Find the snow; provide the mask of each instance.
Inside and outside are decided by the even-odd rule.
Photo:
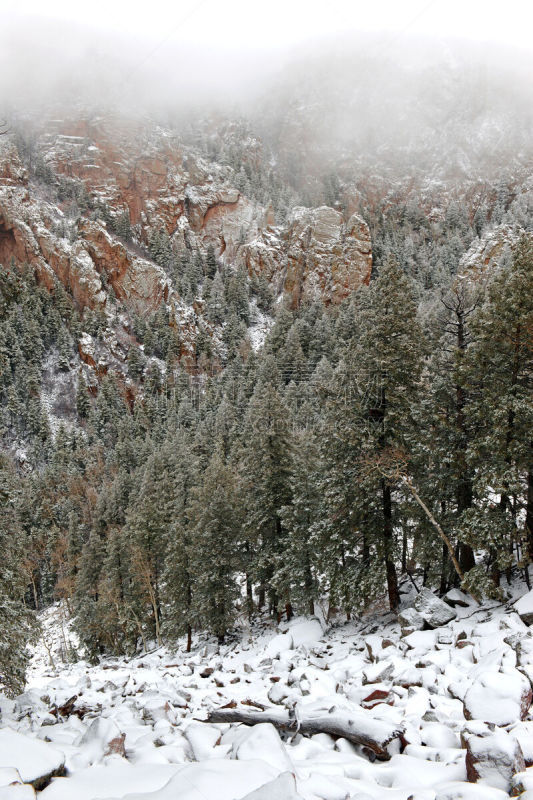
[[[40,800],[97,800],[114,795],[122,797],[126,793],[131,793],[137,791],[148,793],[156,792],[168,783],[171,778],[175,775],[179,768],[168,765],[158,765],[156,769],[153,765],[131,765],[127,762],[109,763],[104,766],[98,766],[87,769],[80,770],[67,778],[55,778],[52,782],[40,795]]]
[[[271,766],[278,772],[293,772],[294,768],[285,747],[281,741],[277,731],[272,724],[264,723],[248,729],[244,728],[239,731],[237,738],[233,741],[232,754],[234,758],[245,761],[253,759],[259,752],[263,761]]]
[[[211,798],[218,800],[238,800],[277,777],[276,772],[262,761],[255,759],[244,762],[220,760],[183,766],[178,772],[163,788],[155,792],[129,794],[106,798],[106,800],[184,800],[205,800]]]
[[[533,762],[533,716],[530,712],[529,675],[533,675],[533,636],[512,604],[519,594],[514,589],[512,601],[477,606],[461,593],[451,593],[456,618],[433,630],[403,629],[391,615],[326,626],[316,618],[299,618],[279,624],[264,622],[245,627],[230,644],[222,645],[200,636],[191,653],[163,648],[130,659],[104,659],[98,666],[68,659],[81,652],[63,608],[57,604],[42,614],[43,638],[35,649],[26,692],[13,702],[0,696],[0,800],[34,797],[28,782],[65,764],[66,777],[56,777],[38,794],[45,800],[228,800],[408,800],[502,800],[511,781],[533,797],[533,768],[513,777],[512,771],[524,768],[516,754],[522,750],[528,764]],[[358,744],[324,733],[304,736],[298,729],[299,721],[311,719],[380,737],[392,730],[404,732],[390,741],[387,760],[375,760]],[[226,707],[259,714],[259,724],[251,726],[206,723],[210,710]],[[465,742],[479,757],[480,784],[467,783]],[[294,713],[295,729],[281,736],[274,724],[260,721],[263,706],[274,722]],[[74,713],[62,716],[58,711],[71,697]]]
[[[521,673],[513,668],[504,672],[488,671],[477,675],[474,682],[465,693],[464,700],[465,709],[471,719],[479,720],[501,726],[511,724],[518,719],[522,718],[521,710],[524,697],[531,693],[531,688],[529,682]],[[531,697],[528,704],[528,707],[531,703]]]
[[[245,800],[298,800],[299,796],[296,794],[295,783],[295,779],[291,773],[284,773],[277,778],[246,796]]]
[[[248,329],[248,333],[253,350],[256,352],[262,347],[269,332],[274,322],[274,318],[265,314],[257,307],[255,298],[253,298],[250,304],[251,323]]]
[[[33,787],[27,784],[16,784],[10,786],[0,787],[0,800],[33,800],[36,796]]]
[[[7,727],[0,730],[0,767],[15,768],[18,772],[23,783],[32,783],[43,777],[59,770],[63,767],[65,759],[63,753],[48,744],[26,736]]]

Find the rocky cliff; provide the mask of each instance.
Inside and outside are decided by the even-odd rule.
[[[369,229],[363,220],[355,215],[346,220],[339,211],[329,207],[293,209],[285,223],[275,226],[272,209],[236,188],[236,172],[229,165],[207,160],[192,147],[183,145],[172,132],[153,124],[117,118],[94,118],[41,121],[32,129],[29,165],[24,165],[15,135],[4,137],[0,144],[0,262],[6,265],[28,263],[35,268],[40,280],[50,289],[58,279],[81,307],[105,309],[109,302],[109,286],[120,303],[141,315],[155,310],[163,303],[169,307],[171,323],[179,328],[191,351],[201,304],[187,308],[171,278],[149,257],[148,244],[154,232],[165,231],[177,256],[185,251],[205,253],[210,244],[220,265],[230,269],[245,265],[249,275],[266,277],[275,295],[287,292],[294,307],[304,299],[319,299],[334,304],[371,277],[371,246]],[[132,235],[125,240],[113,222],[125,218]],[[254,160],[262,157],[254,149]]]

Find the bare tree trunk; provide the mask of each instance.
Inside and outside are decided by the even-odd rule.
[[[528,470],[527,483],[528,481],[526,508],[525,530],[528,552],[529,560],[533,563],[533,467]],[[533,442],[531,442],[530,447],[533,451]]]
[[[441,575],[440,586],[440,594],[441,596],[445,594],[448,588],[448,584],[447,580],[448,576],[448,549],[445,543],[443,541],[442,548]]]
[[[390,756],[387,747],[390,743],[397,740],[401,743],[403,728],[392,723],[374,719],[361,711],[354,711],[348,715],[338,711],[334,714],[311,715],[296,719],[286,712],[276,709],[268,709],[264,711],[248,711],[227,708],[212,710],[205,721],[209,723],[240,723],[251,726],[268,722],[278,729],[310,736],[319,733],[327,733],[335,737],[340,737],[369,749],[379,760],[388,760]]]
[[[388,593],[390,609],[395,612],[398,609],[400,600],[399,595],[397,576],[394,560],[394,539],[392,523],[392,505],[391,490],[390,486],[386,480],[382,478],[382,503],[384,518],[383,536],[384,542],[385,564]]]
[[[413,484],[410,478],[404,475],[401,478],[405,486],[406,485],[416,501],[424,511],[428,519],[436,530],[443,541],[447,549],[457,574],[463,583],[464,578],[464,574],[458,561],[455,555],[454,549],[448,537],[418,493]],[[471,592],[471,596],[478,602],[478,598]]]

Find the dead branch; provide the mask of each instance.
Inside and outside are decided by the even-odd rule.
[[[211,723],[239,723],[249,726],[265,723],[269,723],[279,730],[311,736],[318,733],[325,733],[337,738],[342,738],[369,749],[379,760],[387,760],[391,757],[386,747],[396,740],[401,741],[404,732],[402,728],[374,718],[366,712],[357,710],[349,714],[333,710],[315,716],[291,717],[288,712],[274,709],[263,711],[247,711],[230,708],[212,710],[205,721]]]

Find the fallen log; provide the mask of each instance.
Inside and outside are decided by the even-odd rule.
[[[250,711],[227,707],[212,710],[205,721],[209,723],[239,723],[249,726],[264,723],[270,723],[279,730],[310,735],[325,733],[337,738],[342,738],[366,748],[379,760],[388,760],[390,756],[387,746],[396,741],[401,744],[404,731],[401,726],[395,726],[385,721],[374,719],[369,713],[359,710],[352,712],[338,711],[334,708],[327,712],[317,713],[297,718],[280,710]]]

